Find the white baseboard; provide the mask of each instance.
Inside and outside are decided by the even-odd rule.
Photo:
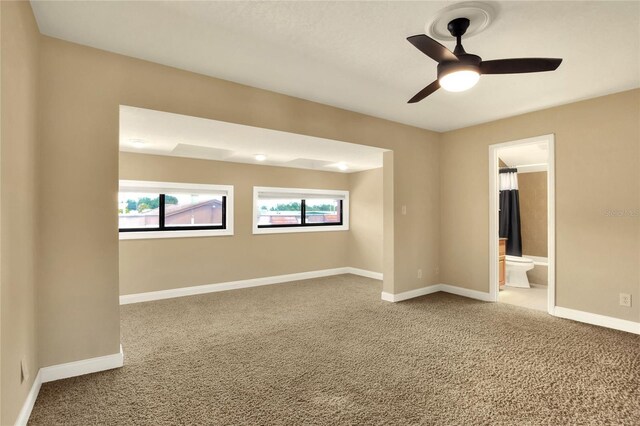
[[[383,280],[383,273],[375,272],[357,268],[350,267],[346,267],[348,273],[365,277],[378,280]]]
[[[124,362],[124,357],[121,344],[120,349],[118,353],[61,364],[41,368],[39,374],[41,375],[42,383],[98,372],[112,369],[122,367]]]
[[[556,306],[553,315],[559,317],[585,323],[623,331],[636,334],[640,334],[640,323],[587,312]]]
[[[381,298],[386,301],[393,302],[397,302],[441,291],[466,297],[486,301],[491,301],[490,294],[488,293],[482,292],[444,284],[436,284],[424,287],[417,289],[395,294],[384,292],[382,292]]]
[[[383,274],[350,267],[337,268],[289,274],[236,281],[187,287],[157,291],[134,294],[120,295],[120,305],[173,298],[223,291],[246,288],[290,282],[315,278],[347,274],[349,273],[375,279],[381,280]]]
[[[28,394],[19,413],[17,420],[16,418],[15,426],[26,426],[40,390],[42,382],[41,377],[41,373],[39,370]]]
[[[491,297],[490,293],[473,290],[455,286],[446,284],[439,284],[441,291],[465,297],[489,302],[493,301]]]
[[[382,300],[390,302],[398,302],[422,296],[440,291],[439,285],[432,285],[430,286],[424,287],[417,289],[395,294],[390,293],[386,292],[382,292]]]
[[[27,424],[42,384],[48,382],[112,369],[122,367],[124,358],[121,344],[119,353],[72,362],[40,368],[19,414],[15,424],[17,426],[24,426]]]
[[[562,318],[618,330],[636,334],[640,334],[640,323],[592,313],[556,306],[552,315]],[[381,296],[382,300],[390,302],[397,302],[441,291],[483,301],[491,302],[493,301],[488,293],[445,284],[436,284],[433,285],[397,294],[382,292]]]

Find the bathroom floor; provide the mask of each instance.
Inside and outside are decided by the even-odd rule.
[[[515,305],[523,307],[547,312],[547,285],[531,284],[531,288],[517,288],[506,286],[499,293],[499,302]]]

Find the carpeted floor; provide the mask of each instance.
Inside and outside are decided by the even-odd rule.
[[[394,304],[380,301],[380,282],[350,275],[123,306],[121,310],[125,366],[120,369],[44,384],[30,418],[30,424],[122,425],[245,424],[296,425],[361,424],[388,425],[433,424],[640,424],[640,336],[554,318],[542,312],[498,303],[486,303],[441,293]]]

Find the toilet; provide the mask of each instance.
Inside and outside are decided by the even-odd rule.
[[[506,255],[506,285],[511,287],[526,288],[530,288],[529,281],[526,272],[534,268],[534,260],[524,257]]]

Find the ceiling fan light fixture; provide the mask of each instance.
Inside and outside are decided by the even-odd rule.
[[[462,37],[470,27],[471,22],[469,18],[460,16],[448,22],[447,29],[452,37],[456,39],[456,45],[453,52],[426,34],[420,34],[408,37],[408,41],[423,53],[438,63],[437,70],[438,79],[430,83],[410,99],[407,103],[417,103],[433,93],[440,88],[453,92],[460,92],[472,88],[478,81],[481,74],[512,74],[546,72],[556,70],[562,62],[562,58],[521,58],[503,59],[484,61],[477,55],[467,53],[462,44]]]
[[[462,69],[445,74],[439,77],[440,86],[444,89],[451,92],[461,92],[469,89],[476,85],[479,80],[480,75],[477,71],[468,69]]]

